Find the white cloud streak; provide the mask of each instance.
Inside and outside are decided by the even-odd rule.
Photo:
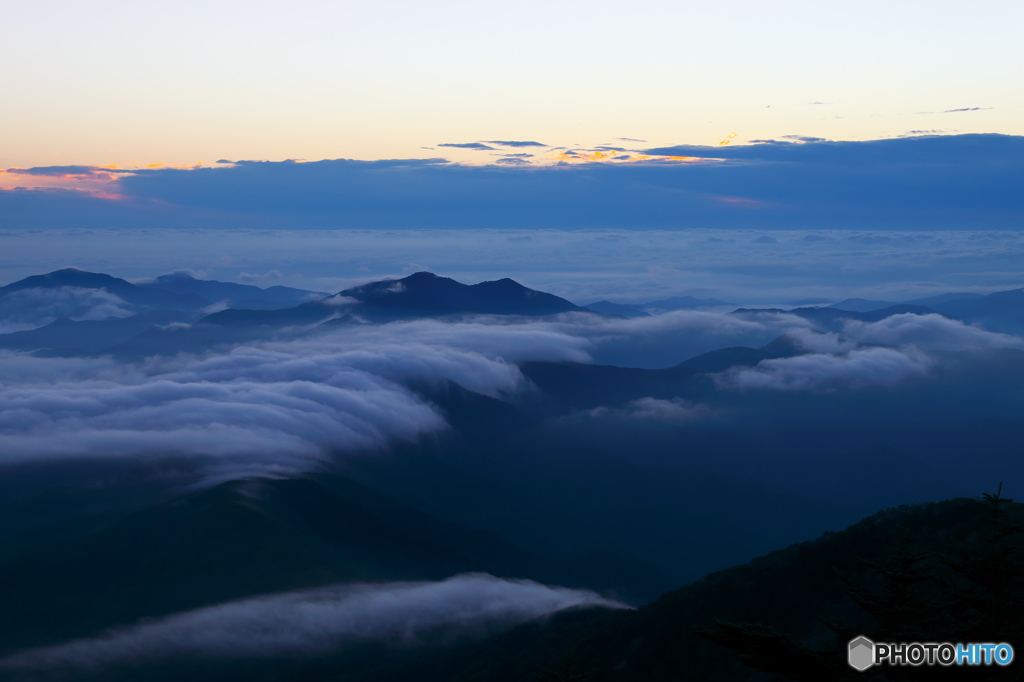
[[[850,320],[844,324],[844,336],[860,342],[896,345],[912,344],[921,348],[937,350],[962,350],[992,348],[1009,348],[1024,349],[1024,339],[1008,334],[992,332],[935,314],[917,315],[907,313],[891,316],[878,322],[868,323]]]
[[[588,591],[548,586],[525,580],[500,579],[484,574],[464,574],[437,582],[418,582],[345,585],[253,598],[195,610],[110,631],[99,637],[26,652],[0,661],[0,668],[88,668],[128,660],[197,657],[270,657],[282,655],[327,653],[351,644],[374,640],[414,646],[423,636],[443,636],[449,639],[486,633],[496,627],[511,626],[572,607],[629,608]]]
[[[255,475],[281,475],[317,469],[336,453],[367,451],[385,446],[392,439],[411,439],[446,427],[440,412],[407,386],[452,380],[474,391],[499,398],[516,392],[525,380],[513,362],[530,359],[587,361],[586,340],[526,325],[508,327],[492,324],[447,324],[429,321],[349,328],[302,340],[240,347],[221,355],[154,360],[138,365],[120,365],[107,358],[43,358],[0,352],[0,462],[87,457],[158,457],[177,455],[209,457],[205,471],[208,482]]]
[[[612,408],[601,406],[586,412],[588,416],[601,419],[614,418],[648,421],[673,422],[689,421],[708,416],[711,412],[707,405],[695,404],[679,398],[667,400],[650,397],[645,397],[627,402],[622,408]]]
[[[816,353],[787,358],[764,360],[755,367],[735,368],[717,376],[719,385],[726,388],[743,389],[799,390],[813,390],[847,388],[860,388],[879,385],[891,385],[912,377],[923,376],[934,363],[933,359],[921,351],[912,347],[901,349],[875,347],[854,350],[841,354]]]
[[[133,314],[127,302],[106,290],[67,286],[52,288],[30,288],[12,292],[0,298],[0,334],[43,326],[59,318],[68,318],[74,320],[100,320],[112,317],[126,317]]]

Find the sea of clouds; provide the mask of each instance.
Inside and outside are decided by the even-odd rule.
[[[875,323],[850,322],[841,334],[816,332],[806,320],[784,313],[757,312],[738,315],[698,311],[678,311],[652,317],[622,320],[575,313],[544,320],[484,317],[457,322],[421,320],[349,327],[291,340],[254,343],[203,355],[183,355],[127,363],[108,356],[73,358],[41,357],[11,352],[0,353],[0,463],[87,458],[158,458],[181,455],[201,459],[204,481],[213,482],[248,476],[284,476],[327,466],[333,458],[378,452],[396,440],[412,440],[447,428],[443,412],[420,391],[452,381],[474,392],[512,402],[532,388],[517,366],[526,361],[604,362],[633,367],[658,357],[666,367],[703,352],[728,346],[761,345],[784,333],[806,352],[800,356],[763,361],[755,367],[736,368],[715,377],[722,391],[763,390],[803,391],[890,385],[930,373],[939,362],[931,351],[1024,347],[1024,340],[933,315],[897,315]],[[613,415],[652,419],[700,419],[705,407],[643,399],[624,406],[606,405]]]

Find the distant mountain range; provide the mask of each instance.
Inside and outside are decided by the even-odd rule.
[[[11,318],[23,319],[25,310],[14,308],[18,292],[51,291],[64,296],[69,290],[112,294],[117,298],[104,301],[119,314],[101,319],[71,319],[60,317],[31,329],[0,335],[0,348],[31,351],[38,350],[56,354],[109,353],[128,358],[198,351],[225,344],[234,344],[282,334],[291,335],[348,324],[381,323],[412,318],[470,315],[542,316],[568,312],[595,312],[550,294],[530,289],[510,279],[467,285],[423,271],[400,279],[378,281],[344,290],[334,295],[284,287],[259,288],[254,286],[197,279],[186,273],[172,273],[138,285],[107,275],[66,268],[46,275],[30,277],[0,289],[0,322],[3,318],[6,299]],[[213,305],[228,306],[224,310],[203,314]],[[21,308],[37,304],[33,301],[20,302]]]
[[[468,285],[424,271],[399,279],[377,281],[330,294],[279,286],[263,289],[250,285],[199,279],[180,271],[135,284],[109,275],[70,268],[30,277],[0,288],[0,324],[6,322],[22,330],[0,335],[0,348],[68,355],[108,352],[128,358],[180,352],[194,352],[215,346],[235,344],[274,336],[300,334],[352,324],[379,323],[426,317],[450,318],[469,315],[542,316],[571,312],[587,312],[620,317],[641,317],[671,310],[718,308],[731,305],[721,300],[679,296],[637,304],[620,304],[602,300],[583,307],[551,294],[527,288],[508,278]],[[826,307],[807,306],[790,309],[734,309],[734,313],[783,312],[811,320],[823,331],[840,331],[844,320],[877,321],[896,314],[938,314],[1006,333],[1024,333],[1024,289],[988,294],[946,294],[904,303],[852,298]],[[714,362],[722,364],[725,359],[747,351],[722,349]],[[746,359],[770,356],[746,353]]]
[[[43,275],[31,276],[0,288],[0,304],[13,298],[16,293],[32,290],[51,290],[69,288],[103,290],[118,297],[140,312],[147,309],[197,310],[213,302],[194,293],[180,293],[157,288],[146,288],[137,286],[125,280],[100,273],[92,273],[72,268],[67,268]]]
[[[735,304],[715,299],[700,299],[690,296],[676,296],[644,303],[628,304],[615,303],[605,300],[587,304],[587,308],[601,313],[621,315],[627,317],[641,317],[668,311],[727,307]]]
[[[180,294],[199,296],[213,303],[224,303],[230,308],[253,309],[274,309],[295,306],[307,301],[328,296],[330,294],[281,286],[273,286],[265,289],[251,285],[199,279],[185,272],[178,271],[160,276],[149,282],[138,283],[138,287],[169,291]]]
[[[984,295],[972,293],[949,293],[901,302],[851,298],[835,303],[826,299],[802,299],[793,303],[799,307],[792,309],[768,309],[775,312],[788,312],[816,321],[832,322],[843,318],[870,321],[905,312],[920,314],[940,314],[946,317],[984,326],[987,330],[1015,334],[1024,334],[1024,288]],[[621,315],[627,317],[638,317],[670,310],[712,308],[733,305],[716,299],[700,299],[684,296],[643,303],[627,304],[603,300],[588,304],[588,308],[604,313]],[[867,317],[852,316],[847,313],[867,314]],[[822,310],[837,311],[831,314]]]
[[[468,285],[427,272],[419,272],[400,279],[379,281],[344,290],[333,296],[310,302],[294,308],[274,311],[254,311],[226,310],[203,318],[200,323],[226,326],[253,325],[282,326],[323,322],[347,314],[370,322],[386,322],[405,319],[477,314],[542,316],[574,311],[587,312],[587,310],[557,296],[527,288],[508,278]]]
[[[903,305],[922,307],[951,318],[974,324],[979,324],[991,331],[1015,334],[1024,334],[1024,288],[982,295],[973,293],[950,293],[907,301]],[[834,309],[866,313],[872,313],[891,309],[895,304],[884,301],[874,301],[862,299],[848,299],[829,307]]]

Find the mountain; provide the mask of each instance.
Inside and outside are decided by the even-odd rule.
[[[354,310],[360,315],[376,321],[464,314],[521,315],[537,316],[587,310],[555,295],[530,289],[508,278],[471,285],[464,285],[452,279],[425,272],[419,272],[401,279],[374,282],[342,291],[337,296],[354,299],[358,303]]]
[[[197,295],[214,302],[225,302],[232,308],[269,310],[296,306],[313,299],[324,298],[330,294],[280,286],[275,286],[264,289],[256,286],[234,283],[199,279],[184,271],[176,271],[156,278],[149,282],[139,284],[140,287],[170,291],[175,293]]]
[[[739,347],[729,347],[708,352],[685,361],[679,365],[705,373],[718,373],[737,366],[755,366],[763,360],[792,357],[806,353],[786,335],[782,335],[766,345],[759,348]]]
[[[584,307],[603,314],[612,315],[620,315],[627,318],[644,317],[651,316],[640,305],[626,304],[619,304],[604,300],[588,304]]]
[[[78,518],[32,530],[33,541],[16,551],[0,551],[0,654],[92,634],[112,626],[248,596],[338,583],[442,579],[458,573],[480,571],[494,575],[588,588],[649,599],[672,584],[666,577],[641,562],[610,554],[548,558],[522,549],[496,535],[441,521],[344,477],[324,475],[284,480],[239,480],[147,505]]]
[[[927,306],[937,309],[940,305],[957,301],[961,301],[976,300],[981,298],[985,295],[973,293],[948,293],[903,302],[907,304]]]
[[[1017,289],[989,294],[984,296],[948,299],[934,304],[934,308],[946,316],[957,318],[969,323],[979,324],[992,331],[1014,334],[1024,334],[1024,289]]]
[[[66,268],[43,275],[31,276],[0,288],[0,301],[16,293],[31,289],[55,289],[67,287],[89,289],[101,289],[117,296],[127,303],[140,308],[182,310],[196,310],[209,305],[211,301],[193,293],[178,293],[157,289],[136,286],[125,280],[100,273],[92,273],[73,268]]]
[[[527,288],[510,279],[505,279],[468,285],[427,272],[420,272],[401,279],[379,281],[344,290],[333,296],[303,304],[296,307],[270,311],[226,310],[207,316],[199,324],[227,326],[263,326],[314,325],[347,313],[370,322],[385,322],[404,319],[469,314],[520,315],[541,316],[573,311],[590,312],[556,296]]]
[[[690,296],[676,296],[640,304],[638,305],[643,309],[648,310],[669,311],[673,310],[694,309],[725,306],[732,306],[734,304],[714,299],[700,299]]]
[[[849,298],[829,306],[831,308],[848,311],[865,313],[890,307],[898,304],[891,302],[865,299],[861,298]]]
[[[519,367],[522,372],[543,394],[538,400],[546,410],[558,413],[576,410],[586,410],[602,406],[619,405],[627,401],[645,398],[668,399],[684,396],[700,382],[695,379],[698,372],[693,368],[682,365],[666,369],[650,369],[626,368],[608,365],[574,363],[526,362]]]
[[[794,306],[830,305],[836,302],[834,300],[817,297],[811,297],[791,301],[790,304]]]
[[[828,500],[811,500],[803,493],[777,493],[752,480],[713,470],[724,446],[731,446],[737,430],[725,425],[724,440],[702,434],[701,420],[678,422],[633,418],[623,400],[647,399],[653,392],[667,401],[691,390],[686,378],[696,374],[688,368],[655,371],[600,368],[588,375],[584,366],[530,365],[524,369],[544,392],[581,376],[579,389],[558,395],[548,404],[515,406],[453,386],[424,394],[443,411],[451,430],[416,444],[397,444],[391,457],[353,459],[344,463],[344,473],[372,488],[402,500],[440,519],[494,531],[526,549],[546,555],[608,551],[646,561],[681,582],[758,554],[780,544],[814,536],[828,528],[839,528],[862,515],[862,509],[840,508]],[[774,454],[753,446],[752,456],[761,460]],[[734,501],[724,507],[714,502],[724,496]]]
[[[40,328],[0,335],[0,348],[29,351],[46,349],[54,353],[67,354],[97,353],[130,340],[155,326],[192,323],[197,318],[195,313],[173,310],[157,310],[123,318],[110,318],[103,320],[90,320],[76,321],[60,318]]]
[[[993,520],[991,503],[961,498],[947,501],[883,510],[841,531],[770,553],[746,563],[709,575],[632,612],[595,610],[559,614],[545,621],[526,624],[440,662],[404,670],[405,678],[431,682],[517,682],[530,678],[531,669],[557,667],[560,658],[572,651],[572,669],[593,672],[585,678],[597,682],[672,682],[691,679],[706,682],[763,682],[767,680],[857,680],[860,674],[846,666],[846,642],[858,633],[874,637],[876,641],[897,641],[875,631],[906,626],[905,641],[978,641],[995,635],[969,628],[975,613],[956,610],[967,603],[983,610],[994,598],[980,586],[988,579],[983,572],[957,574],[941,562],[968,562],[975,556],[987,566],[1019,567],[1019,553],[1024,547],[1018,532],[1003,540],[992,539],[1000,526]],[[1019,612],[1011,609],[998,638],[1020,647]],[[1016,605],[1024,598],[1019,580],[1003,582],[1000,599]],[[891,621],[880,624],[850,596],[859,589],[874,610],[890,614]],[[775,677],[743,665],[747,661],[794,672]],[[1006,510],[1006,524],[1024,521],[1024,505],[1012,504]],[[917,600],[938,605],[921,616],[908,604]],[[925,579],[911,587],[898,581],[919,574]],[[381,682],[385,679],[368,675],[352,678],[358,682]],[[927,578],[931,573],[948,584],[937,588]],[[838,623],[839,636],[821,622]],[[323,675],[317,680],[335,682],[339,676]],[[889,675],[878,679],[913,679]],[[800,673],[801,666],[818,672]],[[733,649],[714,642],[729,641]],[[884,585],[881,575],[892,576]],[[959,560],[955,547],[965,554]]]

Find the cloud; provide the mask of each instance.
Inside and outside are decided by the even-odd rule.
[[[0,298],[0,323],[31,328],[46,325],[58,318],[66,318],[74,320],[100,320],[112,317],[126,317],[133,314],[129,304],[118,296],[101,289],[74,287],[41,288],[35,287],[11,292]]]
[[[782,139],[798,142],[822,142],[827,141],[826,138],[805,136],[795,135],[783,135]]]
[[[620,609],[629,607],[587,591],[542,585],[531,581],[499,579],[485,574],[464,574],[438,582],[419,582],[346,585],[253,598],[195,610],[110,631],[99,637],[25,652],[0,661],[0,667],[10,669],[63,668],[91,668],[124,661],[195,658],[268,657],[293,654],[333,653],[344,647],[372,641],[413,646],[425,637],[476,637],[569,608],[591,606]]]
[[[645,397],[636,400],[630,401],[620,408],[598,407],[588,411],[587,415],[595,418],[604,419],[612,418],[648,421],[677,422],[695,420],[710,415],[710,409],[705,405],[694,404],[690,402],[679,398],[668,400]]]
[[[496,160],[496,163],[510,165],[529,165],[530,162],[525,160],[525,159],[513,157],[507,157]]]
[[[915,112],[915,115],[942,114],[968,112],[986,110],[990,110],[994,107],[964,107],[966,108],[961,108],[939,111],[935,111]]]
[[[165,279],[189,280],[193,279],[202,280],[210,279],[208,270],[198,270],[186,268],[178,268],[162,276]],[[151,277],[146,278],[137,278],[128,280],[135,284],[151,284],[156,282],[157,278]]]
[[[274,269],[264,273],[251,273],[243,272],[238,275],[238,281],[242,283],[256,285],[271,282],[280,282],[283,278],[283,274],[280,270]]]
[[[764,360],[752,368],[736,368],[719,375],[716,382],[724,388],[739,389],[761,389],[789,391],[855,389],[871,386],[893,385],[910,378],[924,376],[934,363],[933,359],[917,349],[867,348],[853,350],[840,354],[817,353],[779,359]]]
[[[479,142],[473,142],[471,143],[444,143],[436,145],[439,147],[444,147],[477,150],[494,150],[495,148]]]
[[[114,173],[125,172],[120,170],[95,166],[79,165],[38,167],[28,168],[12,168],[4,169],[0,172],[19,175],[41,176],[48,177],[89,176],[91,175],[107,177]]]
[[[500,141],[492,140],[488,143],[511,147],[546,147],[551,146],[545,144],[533,141]]]
[[[1024,171],[1024,137],[997,135],[926,136],[859,142],[797,142],[719,147],[679,146],[646,150],[658,159],[609,163],[585,161],[577,153],[571,166],[518,167],[500,164],[473,166],[430,160],[279,162],[239,162],[229,167],[141,170],[120,176],[114,186],[118,199],[103,199],[80,192],[0,191],[0,211],[10,227],[208,227],[364,229],[421,228],[613,228],[678,230],[686,228],[860,228],[867,223],[886,229],[1018,229],[1024,221],[1024,199],[1013,184]],[[719,201],[724,195],[760,202],[754,217],[749,205]],[[693,157],[700,161],[674,161],[670,157]]]
[[[867,343],[902,345],[910,344],[926,349],[958,351],[991,348],[1009,348],[1024,349],[1024,338],[1007,334],[993,332],[936,314],[918,315],[907,313],[891,316],[880,321],[871,323],[849,320],[845,321],[843,334],[848,338]]]
[[[507,230],[471,229],[348,230],[342,240],[336,230],[237,230],[185,230],[175,229],[0,231],[1,251],[20,256],[0,261],[0,282],[12,281],[72,263],[88,271],[106,271],[121,275],[170,272],[184,262],[209,272],[214,279],[236,282],[239,272],[265,272],[279,267],[285,274],[282,284],[309,290],[334,291],[389,275],[399,275],[410,262],[424,263],[462,281],[511,277],[535,289],[552,292],[578,303],[605,299],[621,302],[644,302],[706,289],[702,295],[741,304],[772,304],[811,298],[842,300],[850,296],[893,301],[909,300],[949,292],[990,292],[1024,285],[1020,254],[1024,244],[1024,232],[964,230],[774,230],[769,233],[780,243],[768,246],[749,243],[766,230],[697,228],[673,230],[607,229],[578,230],[538,229]],[[222,253],[247,254],[232,265],[217,261]],[[598,239],[617,235],[617,242]],[[43,243],[45,256],[35,256]],[[522,170],[494,168],[495,172]]]
[[[427,321],[339,329],[306,340],[247,346],[210,356],[173,358],[136,365],[111,365],[109,360],[94,358],[77,361],[1,353],[0,362],[0,463],[77,458],[159,458],[171,455],[197,458],[207,483],[247,476],[279,476],[325,467],[335,455],[379,450],[395,439],[411,439],[447,427],[441,413],[406,386],[453,381],[482,394],[500,398],[518,392],[524,380],[514,362],[529,360],[586,360],[589,341],[550,329],[477,323],[451,324]]]
[[[355,306],[362,302],[358,299],[347,296],[343,296],[339,293],[321,300],[323,303],[330,306],[341,307]]]
[[[666,366],[723,345],[762,344],[786,330],[806,328],[809,323],[794,316],[775,313],[732,315],[696,311],[678,311],[655,317],[620,320],[576,312],[545,320],[483,316],[459,323],[425,320],[345,327],[296,340],[246,345],[201,356],[160,357],[136,364],[118,364],[107,358],[45,358],[0,352],[0,463],[83,458],[136,458],[191,457],[207,483],[247,476],[280,476],[327,467],[337,457],[366,455],[386,447],[396,439],[412,440],[447,427],[443,415],[411,388],[450,381],[493,398],[512,400],[528,385],[516,365],[528,361],[616,362],[633,366],[643,360]],[[637,404],[630,409],[639,413],[679,413],[678,406]]]
[[[787,332],[786,337],[797,346],[805,351],[813,353],[841,354],[857,348],[857,342],[841,337],[835,333],[822,333],[809,329],[795,329]]]

